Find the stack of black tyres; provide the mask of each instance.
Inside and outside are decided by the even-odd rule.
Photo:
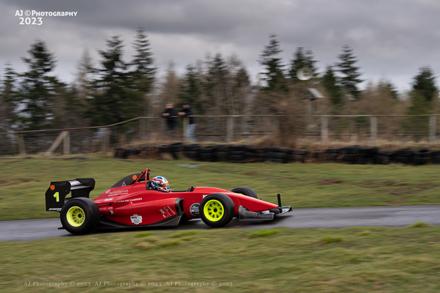
[[[310,150],[306,149],[298,149],[294,150],[294,162],[306,163],[306,160],[310,154]]]
[[[170,153],[174,159],[179,159],[179,154],[183,149],[183,143],[173,143],[168,146],[168,149]]]
[[[253,162],[257,162],[261,161],[261,152],[260,148],[256,148],[249,146],[245,146],[243,152],[243,161],[249,163]]]
[[[378,147],[361,147],[359,148],[358,157],[358,163],[361,164],[370,164],[375,163],[375,160],[379,150]]]
[[[414,149],[409,148],[405,148],[403,149],[399,149],[395,151],[394,162],[399,163],[408,164],[412,164],[414,163],[414,159],[415,153]]]
[[[350,147],[346,147],[342,148],[343,156],[342,161],[349,164],[356,164],[358,161],[358,156],[360,147],[358,146],[348,146]]]
[[[225,162],[228,161],[229,157],[229,152],[230,146],[228,145],[218,145],[217,153],[217,157],[219,161]]]
[[[311,152],[311,157],[314,161],[315,162],[322,162],[320,163],[324,162],[324,153],[321,151],[315,151]]]
[[[415,166],[425,165],[431,162],[432,150],[428,149],[421,149],[419,150],[414,152],[414,156],[413,163]]]
[[[432,154],[432,163],[435,164],[440,164],[440,151],[433,151]]]
[[[289,163],[291,162],[295,162],[295,149],[288,149],[287,152],[287,159]]]
[[[377,156],[376,154],[374,163],[377,164],[386,165],[390,164],[393,159],[394,155],[394,152],[382,151],[378,151]]]
[[[325,155],[324,153],[325,158],[325,162],[333,163],[337,162],[339,155],[340,149],[338,148],[329,148],[325,150]]]
[[[126,148],[118,147],[116,148],[115,149],[115,153],[114,157],[117,158],[121,158],[125,159],[127,157],[127,153],[125,149]]]
[[[183,148],[183,154],[187,157],[193,160],[197,160],[198,158],[198,152],[200,145],[196,144],[190,144],[188,145],[184,145]]]
[[[209,146],[205,147],[199,147],[198,151],[199,153],[199,155],[198,156],[200,161],[211,162],[217,162],[219,161],[218,156],[218,146]]]
[[[228,161],[234,163],[241,163],[244,159],[244,152],[245,154],[244,148],[246,148],[242,145],[231,145],[229,148],[229,152]]]
[[[126,151],[126,157],[133,156],[138,156],[140,154],[141,150],[141,148],[139,147],[130,147],[132,148],[127,148]]]
[[[266,161],[268,161],[278,163],[288,163],[289,158],[288,155],[288,149],[283,147],[270,147],[266,148]]]

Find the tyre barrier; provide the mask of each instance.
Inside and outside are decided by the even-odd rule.
[[[417,150],[410,148],[404,148],[393,151],[380,151],[379,147],[363,147],[358,145],[339,148],[329,148],[322,150],[296,149],[291,149],[283,147],[257,147],[246,145],[224,145],[202,146],[198,144],[194,144],[172,143],[173,144],[149,145],[143,145],[136,147],[118,147],[114,149],[114,157],[122,159],[132,158],[155,159],[161,159],[164,153],[170,155],[175,159],[186,157],[196,161],[213,162],[249,163],[258,162],[287,163],[306,163],[310,162],[319,163],[373,164],[379,164],[384,165],[395,163],[418,166],[429,164],[440,164],[440,150],[433,150],[425,148]]]

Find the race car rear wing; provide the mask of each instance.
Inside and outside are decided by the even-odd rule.
[[[95,180],[92,178],[77,178],[77,179],[65,181],[52,182],[45,194],[46,200],[46,211],[61,211],[62,208],[66,200],[66,196],[71,192],[71,198],[82,197],[89,197],[90,192],[94,189],[95,185]]]

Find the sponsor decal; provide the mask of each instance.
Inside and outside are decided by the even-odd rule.
[[[61,208],[49,208],[48,212],[49,211],[60,211],[63,209]]]
[[[166,218],[170,216],[168,215],[167,215],[163,209],[158,210],[161,212],[163,217]]]
[[[168,206],[166,206],[159,210],[162,214],[163,217],[166,218],[170,217],[177,214],[176,213],[176,212]]]
[[[209,195],[203,195],[203,199],[204,198]]]
[[[139,201],[143,199],[141,198],[135,198],[133,199],[129,199],[117,201],[114,203],[121,203],[128,202]]]
[[[114,199],[111,198],[107,198],[103,201],[110,201]]]
[[[135,214],[131,216],[130,215],[131,222],[136,225],[140,224],[141,222],[142,224],[142,216]]]
[[[110,197],[113,196],[125,195],[128,194],[128,190],[115,190],[117,191],[113,191],[109,192],[108,196]]]
[[[199,216],[199,209],[200,205],[199,203],[195,203],[191,205],[190,209],[190,213],[195,216]]]
[[[166,209],[170,212],[168,213],[173,213],[171,214],[176,215],[175,211],[170,207],[168,206],[164,208]]]

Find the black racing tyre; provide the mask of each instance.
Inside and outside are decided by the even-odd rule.
[[[214,193],[207,196],[201,201],[200,206],[199,212],[201,218],[205,224],[211,227],[217,228],[222,227],[230,223],[234,216],[235,212],[235,206],[231,198],[226,195],[222,193]]]
[[[230,151],[229,154],[229,156],[243,156],[243,151]]]
[[[73,234],[86,234],[91,232],[97,228],[99,221],[100,214],[99,209],[95,202],[88,198],[84,198],[80,197],[69,200],[63,207],[60,214],[60,219],[63,227],[69,232]]]
[[[286,157],[286,154],[281,152],[268,152],[267,156],[268,158],[283,159]]]
[[[212,153],[202,153],[199,155],[199,159],[202,161],[210,161],[212,158],[213,157]]]
[[[229,160],[234,160],[239,161],[243,160],[243,156],[241,155],[230,155],[229,158]]]
[[[287,163],[287,161],[283,159],[273,158],[269,158],[266,160],[274,163]]]
[[[243,186],[239,186],[241,187],[237,187],[230,191],[232,192],[242,194],[253,198],[258,199],[258,197],[257,195],[251,188]]]

